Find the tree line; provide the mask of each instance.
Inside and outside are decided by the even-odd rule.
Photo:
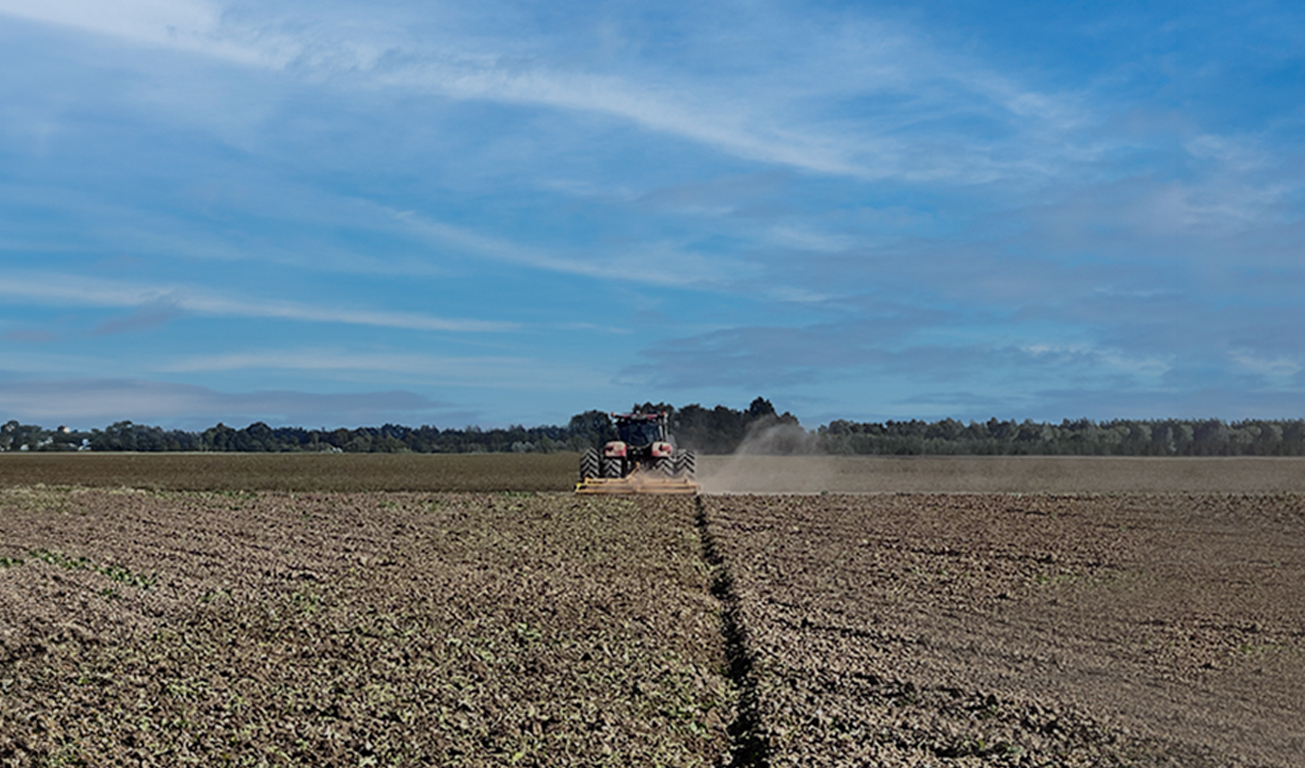
[[[857,423],[839,420],[816,429],[816,442],[821,452],[839,454],[916,455],[1087,455],[1108,456],[1305,456],[1305,419],[1285,420],[1248,420],[1228,422],[1217,419],[1120,419],[1098,422],[1088,419],[1063,420],[1060,424],[1007,420],[993,420],[965,424],[952,419],[930,422],[914,420],[879,423]]]
[[[743,411],[720,405],[710,408],[695,404],[679,408],[666,403],[636,404],[631,410],[667,413],[675,443],[705,454],[757,453],[768,454],[812,453],[854,455],[1023,455],[1180,456],[1305,456],[1305,419],[1223,421],[1218,419],[1064,420],[1060,424],[994,419],[964,423],[953,419],[868,422],[837,420],[807,431],[791,413],[778,414],[769,400],[758,397]],[[592,410],[573,416],[565,426],[441,429],[434,426],[409,427],[395,424],[334,430],[268,426],[260,421],[238,429],[220,423],[201,432],[174,430],[124,421],[88,431],[59,428],[50,430],[12,420],[0,427],[0,451],[78,451],[350,452],[481,453],[582,451],[617,437],[614,425],[607,412]]]

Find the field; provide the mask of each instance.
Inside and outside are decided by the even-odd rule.
[[[719,666],[724,652],[690,501],[580,500],[565,494],[352,494],[218,493],[12,489],[0,495],[0,634],[0,760],[8,764],[102,764],[209,765],[706,764],[726,748],[731,695]]]
[[[706,458],[704,487],[735,492],[690,498],[576,497],[568,492],[574,456],[0,456],[0,765],[1082,765],[1305,766],[1305,535],[1305,461],[1215,460]],[[775,494],[777,483],[805,495]]]
[[[731,572],[750,639],[760,720],[770,732],[772,765],[1305,765],[1305,554],[1305,498],[1295,495],[911,495],[861,496],[748,496],[707,498],[704,506]]]
[[[475,492],[566,490],[574,483],[578,459],[576,454],[469,454],[465,455],[387,454],[95,453],[77,454],[11,454],[0,455],[0,487],[29,486],[128,487],[155,490],[194,491],[275,491],[330,492],[393,491]]]
[[[942,457],[840,457],[700,456],[699,478],[708,493],[1024,493],[1305,492],[1305,458]],[[329,492],[390,491],[438,492],[565,491],[576,481],[577,454],[269,454],[159,453],[15,454],[0,455],[0,487],[47,485],[189,491],[274,491]]]

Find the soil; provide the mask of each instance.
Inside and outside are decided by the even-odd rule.
[[[0,454],[0,487],[64,486],[189,491],[279,491],[313,493],[330,492],[399,491],[446,492],[558,491],[571,489],[576,480],[579,455],[574,453],[470,454],[424,454],[220,453],[6,452]]]
[[[699,456],[697,478],[705,493],[1047,493],[1286,492],[1305,493],[1305,457],[1206,457],[1154,458],[1013,456],[891,457],[855,456]],[[64,486],[189,491],[281,491],[305,493],[383,491],[443,492],[570,491],[578,478],[579,454],[271,454],[249,453],[30,453],[0,452],[0,487]]]
[[[704,511],[737,591],[753,659],[752,682],[771,765],[1305,765],[1305,570],[1305,497],[1298,495],[914,495],[704,497]]]
[[[723,642],[689,500],[580,499],[569,494],[205,494],[91,490],[10,489],[0,492],[0,765],[704,765],[726,752],[733,694],[722,674]]]
[[[703,461],[703,485],[817,491],[808,495],[707,495],[696,498],[577,497],[568,492],[431,492],[428,488],[568,487],[574,462],[553,457],[425,457],[384,465],[363,457],[138,457],[5,457],[0,457],[0,765],[1030,765],[1305,766],[1305,498],[1300,461],[1031,459],[887,460],[812,458]],[[819,494],[817,489],[914,491],[929,486],[950,491],[1022,488],[1041,492]],[[37,485],[77,475],[92,488]]]
[[[1100,457],[1064,456],[751,456],[703,456],[699,462],[699,481],[707,493],[1168,493],[1181,492],[1242,493],[1305,492],[1305,457]]]

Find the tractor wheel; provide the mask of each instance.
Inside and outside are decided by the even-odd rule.
[[[688,478],[692,479],[696,472],[696,457],[693,451],[686,451],[676,458],[676,474]]]
[[[603,478],[618,479],[622,477],[622,468],[620,459],[605,459],[602,461],[601,472]]]
[[[670,457],[661,457],[655,460],[654,467],[655,471],[660,474],[668,477],[675,475],[675,468],[674,463]]]
[[[599,477],[600,469],[600,462],[598,453],[596,449],[590,448],[583,453],[580,462],[580,477],[581,481],[591,478]]]

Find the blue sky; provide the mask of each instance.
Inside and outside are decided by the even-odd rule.
[[[1288,3],[451,3],[416,1],[0,0],[0,418],[90,428],[123,419],[193,429],[219,422],[336,427],[391,422],[445,426],[560,423],[583,409],[620,409],[645,400],[742,406],[761,394],[811,427],[831,419],[929,418],[1302,417],[1305,401],[1305,13]]]

